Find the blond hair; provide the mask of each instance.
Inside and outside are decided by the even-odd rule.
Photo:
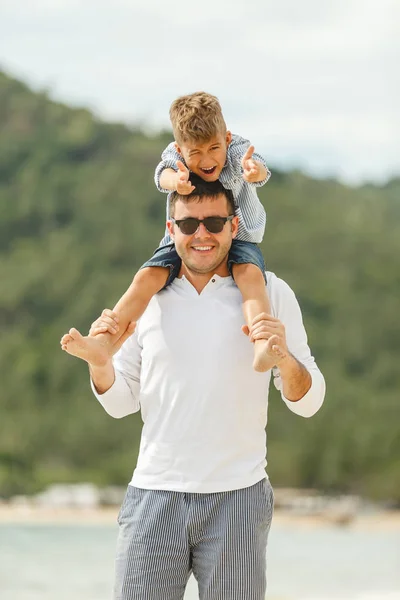
[[[188,141],[201,142],[207,141],[219,133],[226,133],[226,124],[223,117],[221,107],[217,98],[210,94],[203,92],[198,92],[177,98],[172,104],[169,113],[175,139],[178,144],[183,143]]]

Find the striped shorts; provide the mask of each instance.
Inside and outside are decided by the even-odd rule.
[[[204,494],[142,489],[129,485],[118,517],[119,531],[117,547],[114,600],[182,600],[190,573],[197,579],[200,600],[265,600],[266,588],[266,549],[273,509],[273,492],[268,479],[264,479],[253,486],[233,491]]]

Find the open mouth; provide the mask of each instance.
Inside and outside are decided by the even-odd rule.
[[[216,170],[216,166],[208,168],[201,168],[200,170],[206,175],[213,175]]]

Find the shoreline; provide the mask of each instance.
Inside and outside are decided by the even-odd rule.
[[[31,525],[113,525],[117,526],[118,506],[91,508],[54,508],[35,506],[18,506],[6,504],[0,504],[0,525],[24,524]],[[358,514],[349,520],[343,521],[334,514],[310,514],[304,515],[277,508],[274,511],[273,524],[281,526],[312,528],[335,527],[343,529],[349,529],[400,530],[400,511],[382,511],[365,514]]]

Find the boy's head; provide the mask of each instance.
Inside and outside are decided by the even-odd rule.
[[[232,137],[226,126],[218,99],[212,95],[201,91],[196,93],[180,97],[173,102],[170,109],[170,118],[176,143],[175,144],[177,151],[182,155],[189,170],[196,174],[206,181],[213,181],[217,180],[225,164],[227,149]]]

